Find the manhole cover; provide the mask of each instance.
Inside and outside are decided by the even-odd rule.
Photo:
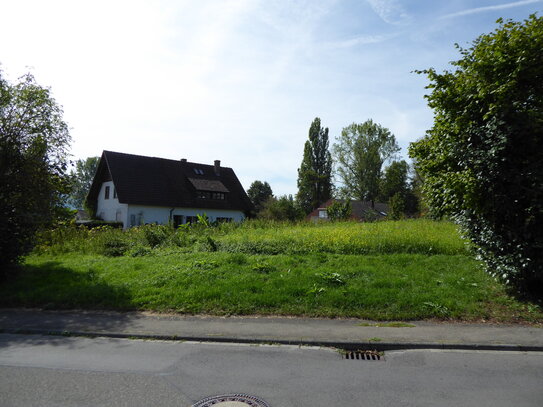
[[[254,396],[243,394],[229,394],[223,395],[209,397],[199,401],[190,407],[211,407],[209,406],[218,407],[270,407],[266,402],[259,398]]]

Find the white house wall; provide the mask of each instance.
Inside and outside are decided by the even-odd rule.
[[[123,222],[124,227],[127,227],[127,221],[128,205],[119,203],[118,198],[113,198],[114,194],[114,185],[112,181],[107,181],[102,184],[97,202],[96,217],[105,221],[116,221]],[[105,190],[108,185],[110,189],[109,199],[105,199]]]
[[[170,216],[181,215],[186,219],[187,216],[193,216],[206,214],[210,221],[214,221],[218,218],[232,218],[233,221],[238,222],[243,221],[245,217],[242,211],[228,210],[205,209],[191,208],[174,208],[171,213],[172,208],[159,207],[135,205],[128,205],[127,218],[127,223],[124,227],[133,226],[140,224],[148,224],[152,223],[163,224],[168,224],[170,221]],[[131,223],[131,216],[134,215],[135,225]]]

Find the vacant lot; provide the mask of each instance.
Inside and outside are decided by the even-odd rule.
[[[67,227],[43,235],[36,251],[26,259],[23,274],[0,287],[0,304],[6,306],[172,311],[187,313],[238,314],[265,314],[357,317],[380,320],[397,320],[435,318],[444,319],[518,321],[538,322],[543,318],[540,308],[536,304],[521,303],[506,294],[504,287],[484,273],[450,222],[410,221],[370,223],[303,224],[299,225],[251,222],[242,225],[202,226],[174,230],[159,226],[147,226],[125,232],[110,229],[90,230]]]

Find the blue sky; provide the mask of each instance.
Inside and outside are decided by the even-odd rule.
[[[36,1],[14,0],[2,2],[3,21],[0,27],[0,64],[6,76],[12,80],[30,70],[41,85],[51,87],[54,96],[64,109],[73,139],[71,151],[74,159],[98,155],[105,149],[137,154],[209,163],[219,158],[225,166],[233,167],[246,189],[256,179],[269,182],[276,195],[296,192],[297,173],[309,127],[314,117],[320,117],[324,126],[329,127],[331,143],[346,125],[371,118],[394,132],[405,156],[408,143],[421,137],[432,124],[432,114],[423,97],[427,80],[411,71],[426,68],[446,69],[448,62],[459,58],[454,43],[466,46],[479,35],[493,30],[499,17],[522,20],[543,8],[543,0],[502,1],[498,0],[396,0],[278,1],[274,0],[154,1]]]

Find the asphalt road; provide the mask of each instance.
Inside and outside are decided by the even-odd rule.
[[[452,351],[388,351],[382,361],[346,360],[336,350],[293,346],[253,346],[249,345],[152,341],[120,339],[0,335],[0,406],[188,406],[204,397],[227,393],[248,393],[264,399],[271,407],[306,406],[518,406],[543,406],[543,353]]]

